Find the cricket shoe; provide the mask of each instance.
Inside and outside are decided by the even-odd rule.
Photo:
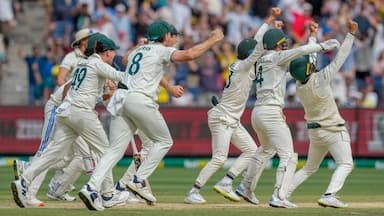
[[[147,201],[152,203],[156,202],[156,198],[153,195],[148,189],[144,180],[139,181],[137,178],[136,174],[133,179],[129,182],[128,181],[127,187],[136,194]]]
[[[207,202],[204,198],[199,192],[200,191],[195,190],[191,190],[186,196],[184,200],[185,203],[190,204],[203,204]]]
[[[132,204],[141,203],[145,203],[146,201],[137,196],[131,191],[124,186],[125,185],[119,182],[121,181],[118,181],[115,187],[115,190],[119,192],[125,191],[129,192],[129,195],[127,200],[126,201],[127,203]]]
[[[35,197],[28,197],[27,202],[26,201],[28,208],[29,206],[34,207],[44,207],[45,205],[45,203],[44,202],[40,200]]]
[[[72,196],[67,193],[61,194],[63,195],[58,195],[53,192],[49,191],[48,192],[46,195],[50,200],[63,201],[65,201],[72,202],[76,200],[76,197]]]
[[[27,201],[28,199],[27,195],[28,191],[26,183],[24,179],[25,178],[20,177],[19,179],[14,181],[11,183],[11,187],[13,195],[14,200],[19,207],[22,208],[26,208],[28,205]]]
[[[214,191],[215,191],[225,197],[225,198],[231,200],[229,201],[239,202],[241,198],[234,192],[232,188],[232,184],[225,183],[221,181],[220,181],[213,187]]]
[[[275,194],[273,194],[269,202],[269,204],[271,207],[278,208],[297,208],[298,206],[296,204],[292,203],[288,200],[287,199],[283,199],[283,200],[278,198]]]
[[[106,196],[102,195],[101,197],[102,197],[103,206],[106,208],[110,208],[114,206],[122,205],[126,204],[127,201],[129,197],[129,192],[127,191],[116,191],[111,195],[113,196]]]
[[[329,194],[331,195],[322,195],[318,201],[318,203],[320,206],[327,207],[340,208],[344,208],[348,207],[348,204],[341,201],[333,194]]]
[[[256,204],[255,205],[259,204],[259,200],[256,197],[253,191],[248,187],[246,187],[242,182],[237,188],[235,192],[236,192],[236,194],[243,198],[246,201],[252,204]]]
[[[87,184],[80,190],[79,195],[80,199],[81,199],[89,210],[103,211],[104,209],[102,202],[102,199],[98,192],[94,190]]]
[[[19,160],[13,160],[13,168],[14,176],[15,180],[18,180],[23,173],[26,168],[27,168],[28,164],[29,163]]]

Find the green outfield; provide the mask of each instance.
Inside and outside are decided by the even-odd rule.
[[[343,201],[348,202],[351,207],[344,209],[320,208],[315,202],[326,188],[333,170],[323,168],[299,188],[293,196],[291,200],[300,206],[296,209],[279,209],[271,208],[267,205],[273,186],[275,169],[269,169],[265,171],[258,186],[256,194],[261,202],[258,206],[252,205],[245,202],[234,203],[226,200],[212,190],[212,186],[225,174],[225,170],[221,170],[211,178],[202,191],[203,196],[209,201],[205,205],[191,205],[183,204],[184,196],[191,186],[200,169],[168,168],[158,169],[152,176],[150,180],[154,193],[159,202],[154,206],[147,206],[143,204],[127,205],[105,210],[104,212],[92,212],[87,210],[82,202],[78,200],[72,203],[49,201],[45,196],[47,181],[44,186],[38,197],[47,203],[45,208],[21,209],[17,207],[13,201],[10,189],[10,183],[13,177],[11,167],[0,167],[1,180],[0,189],[0,215],[7,216],[15,216],[74,215],[78,216],[95,215],[143,215],[173,215],[194,216],[199,215],[219,216],[234,215],[238,216],[249,215],[263,215],[267,216],[284,214],[284,216],[311,215],[327,215],[331,216],[338,215],[384,215],[384,170],[378,170],[371,168],[356,168],[348,179],[340,195]],[[124,167],[117,167],[114,171],[116,180],[124,171]],[[87,176],[83,176],[76,184],[77,190],[86,182]],[[78,192],[72,192],[76,197]]]

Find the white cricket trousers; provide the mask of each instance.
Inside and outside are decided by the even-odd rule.
[[[260,146],[257,150],[249,165],[244,181],[247,182],[252,182],[251,189],[254,190],[264,168],[267,160],[271,158],[277,152],[280,159],[276,174],[276,178],[275,189],[279,189],[283,185],[291,185],[290,178],[284,178],[286,168],[289,162],[294,155],[293,144],[290,131],[285,121],[285,117],[282,110],[279,106],[255,106],[252,111],[251,119],[252,125],[257,134],[258,138],[260,142]]]
[[[138,129],[137,134],[141,141],[141,147],[140,154],[142,159],[144,161],[153,145],[152,141],[142,132],[139,130]],[[131,181],[136,173],[136,166],[134,161],[132,160],[129,166],[123,176],[119,180],[122,184],[127,185],[129,181]]]
[[[234,145],[242,152],[227,172],[233,174],[233,177],[238,176],[248,165],[251,158],[255,153],[257,148],[256,143],[248,132],[238,120],[232,119],[221,111],[216,108],[213,108],[208,111],[208,123],[212,138],[211,146],[212,150],[212,158],[200,172],[196,180],[196,181],[201,187],[205,185],[208,180],[217,170],[223,166],[228,156],[230,142]]]
[[[291,193],[310,176],[317,171],[322,161],[328,152],[331,154],[336,163],[336,168],[332,176],[331,180],[325,193],[336,193],[342,188],[347,177],[351,172],[353,168],[353,160],[351,150],[349,133],[344,125],[340,131],[333,131],[321,128],[313,129],[308,129],[310,143],[308,153],[307,160],[303,168],[296,172],[294,176],[294,179],[290,188],[289,193]]]
[[[64,117],[57,115],[56,118],[56,124],[52,139],[52,142],[43,154],[38,158],[32,162],[23,175],[28,184],[38,175],[53,165],[60,160],[70,151],[74,144],[74,141],[80,136],[84,139],[95,156],[96,161],[100,158],[109,144],[107,137],[101,123],[98,118],[97,111],[81,109],[74,106],[70,106],[69,115]],[[112,176],[112,172],[110,172],[103,185],[102,193],[107,193],[113,190],[114,186]]]

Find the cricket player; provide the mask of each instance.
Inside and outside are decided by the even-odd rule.
[[[44,120],[41,143],[34,157],[35,158],[40,156],[48,146],[51,141],[51,135],[55,125],[55,110],[61,103],[64,96],[64,82],[72,77],[71,71],[76,65],[79,60],[86,58],[84,52],[87,46],[88,38],[96,32],[91,29],[86,28],[78,31],[75,35],[75,39],[71,45],[74,50],[65,56],[60,66],[60,70],[58,80],[59,88],[51,95],[44,108]],[[77,146],[74,147],[73,151],[53,167],[51,167],[58,170],[55,175],[51,180],[49,186],[49,190],[47,194],[48,198],[55,200],[75,201],[75,197],[73,197],[68,194],[69,188],[79,176],[81,172],[84,168],[83,163],[83,159],[92,158],[88,148],[82,139],[79,139]],[[40,187],[43,182],[48,171],[48,169],[43,172],[32,181],[29,188],[29,197],[27,201],[29,206],[44,206],[44,202],[37,199],[36,196]],[[16,160],[14,162],[14,173],[16,180],[20,176],[25,168],[29,165],[22,161]]]
[[[127,92],[121,93],[122,99],[122,106],[116,112],[116,116],[112,117],[110,128],[110,139],[111,147],[106,153],[98,165],[88,184],[84,188],[90,188],[97,187],[104,174],[98,171],[99,166],[106,170],[111,170],[116,163],[123,155],[136,130],[139,129],[154,143],[145,159],[130,182],[128,182],[127,187],[149,202],[156,202],[156,198],[151,193],[146,186],[145,181],[152,173],[173,144],[169,130],[162,115],[158,110],[157,97],[157,91],[160,83],[165,72],[165,68],[172,62],[189,61],[197,58],[218,42],[223,39],[224,35],[219,29],[212,32],[212,36],[205,41],[187,50],[178,50],[173,47],[177,41],[177,34],[174,33],[171,25],[164,21],[158,20],[149,25],[147,31],[147,35],[149,43],[141,46],[136,49],[129,55],[125,78],[123,82],[127,87]],[[88,193],[84,189],[79,193]]]
[[[334,74],[338,72],[348,56],[354,43],[354,35],[357,33],[358,25],[355,21],[349,20],[348,25],[349,32],[337,53],[333,61],[328,65],[319,71],[315,71],[315,64],[314,59],[307,55],[299,57],[290,63],[290,73],[296,80],[296,93],[302,103],[304,108],[310,142],[307,159],[306,163],[303,168],[295,173],[292,183],[289,188],[288,195],[291,195],[296,188],[314,173],[318,170],[321,162],[325,156],[329,151],[332,156],[335,160],[337,165],[327,189],[318,201],[318,204],[325,207],[343,208],[349,206],[336,197],[336,193],[341,190],[347,177],[353,169],[353,162],[350,143],[350,137],[345,125],[345,121],[340,115],[332,92],[331,83]],[[315,43],[315,37],[312,37],[312,43]]]
[[[302,55],[320,51],[332,50],[340,45],[338,41],[334,39],[329,40],[319,44],[310,44],[292,49],[287,49],[286,40],[282,29],[272,28],[267,31],[263,37],[263,46],[267,51],[258,61],[256,67],[256,95],[257,99],[253,108],[251,118],[252,125],[260,141],[260,145],[250,162],[243,180],[236,190],[236,193],[241,196],[247,201],[253,204],[259,203],[253,192],[255,188],[267,161],[277,152],[280,159],[276,174],[276,180],[272,197],[269,202],[270,207],[285,208],[292,208],[297,206],[289,202],[286,198],[287,191],[296,168],[298,154],[294,153],[292,139],[289,129],[285,121],[285,117],[282,110],[284,106],[284,99],[289,62]]]
[[[115,50],[119,48],[112,40],[106,38],[97,42],[95,48],[95,53],[87,59],[82,60],[77,64],[73,78],[71,82],[69,91],[62,104],[57,108],[56,127],[52,138],[53,142],[42,156],[35,160],[31,164],[20,177],[19,180],[13,181],[11,185],[15,202],[20,207],[29,207],[26,202],[27,198],[29,184],[35,177],[58,161],[72,148],[73,142],[80,135],[89,145],[96,158],[100,158],[109,144],[107,137],[103,128],[94,109],[98,97],[100,97],[107,79],[117,81],[121,81],[125,74],[116,70],[111,66],[113,58],[115,55]],[[124,198],[121,194],[115,193],[112,177],[112,172],[105,181],[102,193],[105,197],[98,196],[98,192],[94,191],[91,195],[95,204],[95,210],[103,210],[105,205],[116,197]],[[87,199],[91,199],[91,197],[86,197]],[[86,198],[79,196],[83,199]]]
[[[193,186],[184,199],[184,203],[195,204],[202,204],[207,202],[200,193],[200,190],[217,170],[222,167],[228,156],[229,144],[232,143],[242,152],[228,171],[225,177],[220,180],[213,188],[217,192],[221,194],[228,199],[236,202],[240,201],[240,197],[236,194],[232,188],[232,180],[236,177],[247,167],[250,160],[256,151],[257,147],[253,139],[241,123],[240,119],[244,111],[245,107],[253,81],[255,78],[255,64],[264,51],[263,46],[261,41],[264,34],[268,29],[270,25],[281,12],[279,8],[271,8],[271,14],[260,28],[254,38],[245,39],[240,42],[237,49],[237,59],[230,67],[230,75],[226,83],[220,102],[208,111],[208,123],[212,136],[212,158],[200,172]]]

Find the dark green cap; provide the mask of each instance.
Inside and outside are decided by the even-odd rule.
[[[104,52],[108,50],[118,50],[120,47],[115,44],[114,41],[108,38],[99,38],[101,39],[97,40],[95,48],[95,52],[100,53],[100,52]]]
[[[255,47],[257,43],[257,41],[255,39],[251,38],[246,38],[248,39],[243,39],[239,44],[237,48],[237,58],[241,60],[245,59],[246,58],[251,54]]]
[[[264,49],[269,50],[273,49],[277,46],[282,44],[287,41],[284,33],[281,29],[273,28],[271,29],[270,29],[264,34],[263,39],[263,45]]]
[[[305,55],[291,61],[289,67],[290,74],[291,74],[293,78],[302,82],[306,81],[311,72],[311,63],[310,65],[309,55]]]
[[[161,20],[157,20],[150,24],[147,29],[147,39],[150,41],[155,41],[161,38],[162,37],[166,34],[171,32],[171,25],[166,22],[167,21]]]
[[[95,51],[96,42],[102,38],[106,38],[108,37],[103,34],[99,33],[96,33],[91,36],[90,36],[88,40],[87,47],[84,53],[87,57],[88,56],[92,55]]]

